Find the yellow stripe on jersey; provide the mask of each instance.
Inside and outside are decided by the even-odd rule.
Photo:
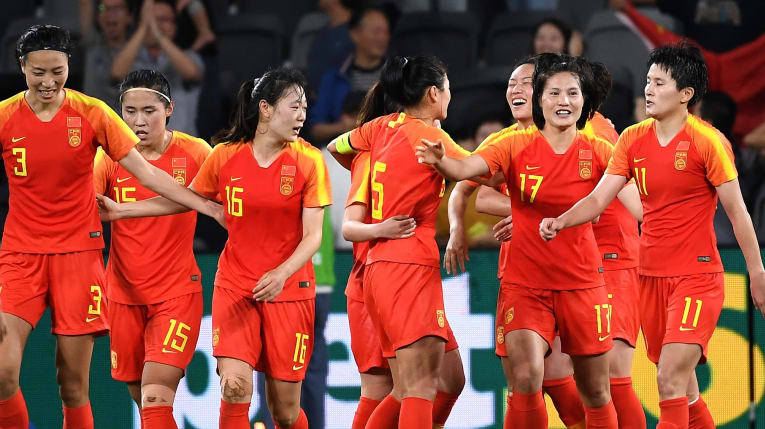
[[[1,110],[5,108],[9,105],[19,101],[19,99],[24,97],[25,92],[21,92],[11,97],[4,100],[0,101],[0,110]]]
[[[108,158],[109,159],[104,150],[99,146],[97,150],[96,154],[94,158],[94,167],[100,164],[101,163],[106,162]]]
[[[115,125],[120,128],[122,132],[133,137],[136,144],[139,140],[138,138],[121,117],[114,112],[108,105],[101,100],[78,92],[73,90],[67,89],[66,92],[67,96],[72,100],[90,107],[96,108],[102,111],[105,115],[107,120],[110,124]]]
[[[317,184],[316,188],[317,196],[318,206],[324,206],[332,204],[330,193],[330,185],[328,179],[328,175],[322,153],[317,149],[301,139],[289,144],[295,150],[310,159],[313,163],[315,171]]]
[[[689,114],[688,117],[688,123],[693,129],[703,135],[709,142],[712,146],[722,167],[728,181],[735,179],[737,177],[737,173],[735,167],[726,150],[718,132],[715,128],[702,122],[696,117]]]
[[[370,163],[368,156],[360,173],[362,176],[362,181],[353,199],[354,202],[358,202],[368,204],[370,199],[369,198],[369,191]]]
[[[491,144],[492,142],[505,136],[510,132],[514,131],[518,131],[519,124],[515,123],[499,131],[495,132],[491,134],[482,142],[479,145],[473,153],[479,149],[483,148],[486,145]]]
[[[473,153],[477,152],[479,150],[483,147],[495,144],[505,138],[515,135],[528,135],[538,131],[536,126],[532,126],[525,129],[517,129],[517,126],[514,130],[511,126],[489,136]]]
[[[404,120],[406,116],[407,115],[403,112],[401,112],[398,117],[395,121],[389,121],[388,126],[391,128],[395,128],[396,126],[401,124]]]

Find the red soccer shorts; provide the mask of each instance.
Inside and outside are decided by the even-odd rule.
[[[389,368],[387,360],[383,355],[380,340],[376,330],[363,302],[351,298],[347,298],[347,308],[351,337],[351,349],[359,371],[361,373],[365,373],[374,368]],[[448,329],[448,340],[445,346],[445,353],[459,348],[452,330]]]
[[[619,339],[625,341],[634,349],[640,328],[639,294],[640,286],[638,271],[636,267],[627,269],[604,271],[604,277],[611,307],[611,332],[614,339]]]
[[[439,267],[380,261],[366,266],[364,282],[364,296],[366,308],[380,338],[384,357],[393,359],[396,350],[409,345],[426,336],[436,336],[448,341],[450,331],[444,310],[443,294]]]
[[[315,299],[281,302],[259,302],[240,292],[220,287],[214,287],[212,313],[213,333],[212,337],[213,355],[217,357],[228,357],[246,362],[256,370],[279,380],[296,382],[304,379],[313,348]]]
[[[33,254],[8,251],[0,251],[0,298],[2,302],[2,311],[19,317],[35,327],[48,305],[51,307],[52,335],[66,335],[105,334],[109,328],[106,318],[106,296],[104,288],[105,280],[103,257],[100,249],[58,254]]]
[[[504,343],[506,334],[515,330],[525,329],[537,332],[550,346],[556,336],[560,335],[562,352],[572,355],[584,356],[601,354],[610,350],[613,346],[610,322],[610,307],[606,290],[604,286],[585,289],[561,290],[534,289],[508,283],[501,283],[496,319],[495,352],[499,357],[507,356]]]
[[[148,362],[156,362],[176,367],[185,370],[192,359],[197,343],[203,310],[203,300],[201,292],[184,295],[159,303],[147,305],[127,305],[110,301],[109,313],[112,378],[119,381],[130,382],[141,380],[144,364]]]
[[[641,289],[640,294],[640,306],[642,326],[648,357],[653,363],[658,363],[663,344],[676,343],[697,344],[703,349],[699,363],[706,362],[708,343],[716,326],[724,301],[724,273],[705,273],[684,276],[668,277],[660,277],[640,276]]]

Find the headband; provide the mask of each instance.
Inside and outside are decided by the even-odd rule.
[[[120,105],[122,102],[122,98],[126,93],[141,90],[152,92],[159,95],[165,99],[170,104],[171,100],[168,96],[163,93],[156,90],[150,88],[140,87],[134,87],[128,89],[124,91],[120,94]]]

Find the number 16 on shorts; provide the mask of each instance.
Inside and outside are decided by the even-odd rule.
[[[294,354],[293,359],[293,372],[301,369],[304,367],[307,350],[307,343],[309,340],[309,335],[297,332],[295,333],[296,339]]]

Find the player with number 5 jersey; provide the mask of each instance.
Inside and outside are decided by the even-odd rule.
[[[203,199],[181,186],[167,174],[148,163],[134,148],[139,139],[123,121],[103,102],[64,87],[68,74],[70,39],[67,30],[52,25],[37,25],[25,31],[17,42],[16,55],[29,89],[0,103],[0,142],[10,190],[9,213],[4,229],[0,265],[0,428],[28,427],[28,412],[18,383],[25,341],[47,307],[51,307],[52,333],[57,336],[56,358],[57,376],[63,405],[64,427],[92,428],[94,424],[88,394],[90,361],[95,337],[108,329],[102,253],[103,242],[93,186],[94,158],[99,147],[144,186],[173,200],[212,215],[219,213]]]

